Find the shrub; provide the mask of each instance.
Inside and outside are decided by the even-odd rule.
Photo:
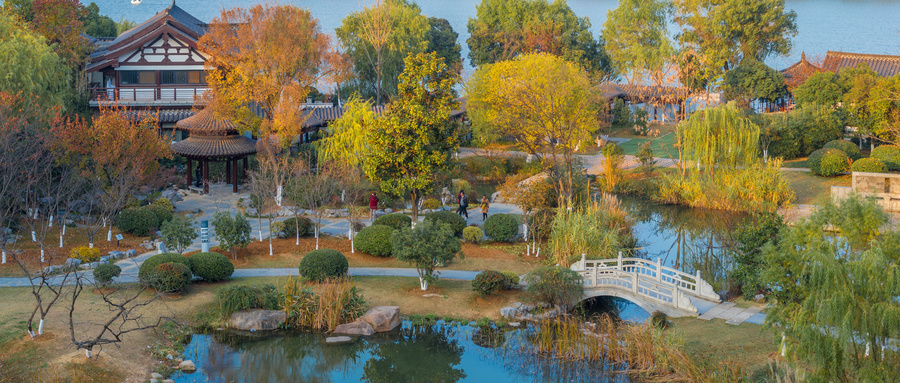
[[[328,278],[340,277],[346,275],[349,267],[346,257],[339,251],[330,249],[320,249],[309,252],[300,262],[299,267],[299,272],[301,276],[312,281],[321,281]]]
[[[851,167],[851,171],[856,172],[881,173],[887,173],[887,168],[885,164],[880,160],[876,158],[863,158],[853,162]]]
[[[880,160],[884,163],[888,170],[895,171],[900,169],[900,146],[892,145],[881,145],[872,150],[870,157]]]
[[[173,212],[167,209],[163,206],[153,204],[145,207],[144,208],[149,210],[155,214],[159,223],[161,224],[170,221],[173,217]]]
[[[583,288],[583,284],[581,276],[576,272],[566,267],[554,266],[543,266],[535,269],[525,275],[525,279],[528,285],[527,291],[532,298],[538,301],[545,302],[553,305],[566,307],[575,304],[582,298]]]
[[[834,176],[849,170],[851,162],[848,156],[842,151],[835,149],[820,149],[813,152],[809,157],[807,162],[810,169],[814,174],[827,177]]]
[[[165,208],[170,213],[174,211],[174,206],[172,202],[168,199],[163,197],[160,197],[155,200],[151,205],[158,206]]]
[[[251,226],[248,220],[241,214],[237,214],[232,216],[231,212],[221,211],[215,213],[211,223],[215,231],[215,235],[219,242],[219,247],[232,253],[232,258],[236,257],[236,249],[248,246],[250,242],[250,236]]]
[[[427,220],[417,225],[415,229],[404,228],[392,234],[392,246],[394,250],[394,255],[398,260],[410,263],[415,266],[420,277],[420,289],[427,290],[428,283],[438,279],[434,269],[452,261],[461,249],[460,240],[453,235],[449,224],[439,224],[435,221]]]
[[[388,226],[380,225],[372,225],[361,230],[353,239],[353,244],[357,250],[379,257],[390,257],[392,254],[391,235],[394,229]]]
[[[112,264],[102,264],[94,268],[93,272],[94,280],[99,284],[103,285],[107,285],[111,282],[113,278],[118,277],[121,273],[121,269],[118,265]]]
[[[668,315],[660,311],[654,311],[651,315],[651,324],[655,327],[659,329],[664,329],[668,327],[669,323],[668,319]]]
[[[158,265],[153,272],[153,276],[150,286],[163,293],[171,293],[184,291],[185,287],[190,283],[192,275],[189,267],[183,263],[175,262],[169,262]]]
[[[398,230],[403,228],[407,228],[411,227],[412,218],[404,214],[396,213],[381,216],[377,218],[373,221],[373,225],[382,225],[391,227]]]
[[[272,310],[278,310],[281,296],[273,285],[269,284],[264,285],[231,285],[218,289],[216,293],[216,299],[219,305],[221,313],[225,316],[229,316],[235,312],[243,310],[259,309]]]
[[[504,289],[508,286],[508,279],[500,272],[492,270],[485,270],[477,274],[472,283],[472,288],[482,296],[490,295],[499,290]]]
[[[517,273],[510,271],[504,271],[500,273],[502,273],[506,279],[507,280],[507,284],[506,289],[510,289],[515,287],[519,285],[520,277]]]
[[[87,246],[80,246],[72,249],[70,253],[70,258],[79,259],[82,263],[86,263],[95,262],[99,260],[101,254],[99,249],[95,248],[91,248]]]
[[[514,242],[518,236],[519,221],[513,215],[505,214],[495,214],[488,217],[483,226],[485,234],[490,238],[495,241],[510,242]]]
[[[193,274],[209,282],[213,282],[227,279],[234,273],[234,266],[230,260],[225,256],[221,254],[213,252],[208,252],[204,253],[198,253],[193,255],[189,258],[190,264],[190,268]]]
[[[296,237],[298,232],[301,237],[309,236],[312,226],[312,221],[304,217],[292,217],[283,221],[283,229],[279,238],[287,238]]]
[[[462,237],[464,241],[477,244],[482,241],[484,237],[484,232],[478,227],[474,226],[470,226],[463,229]]]
[[[136,208],[128,208],[120,212],[115,219],[115,225],[119,230],[143,237],[148,235],[151,228],[158,228],[160,223],[159,219],[155,213],[149,209],[144,207],[138,207]]]
[[[192,225],[191,219],[181,216],[174,216],[171,220],[162,223],[160,229],[161,239],[166,246],[166,248],[178,253],[180,253],[190,246],[199,235]]]
[[[461,216],[453,212],[445,211],[438,211],[426,215],[424,220],[438,223],[439,224],[449,224],[455,237],[461,237],[464,229],[466,226],[466,220]]]
[[[527,220],[527,224],[531,233],[530,235],[534,236],[536,240],[543,240],[549,238],[552,231],[553,223],[556,216],[556,209],[542,209],[528,216]]]
[[[164,263],[174,262],[183,264],[190,270],[191,263],[189,259],[181,254],[175,253],[162,253],[164,254],[159,254],[148,257],[140,266],[138,276],[140,282],[145,285],[150,285],[150,282],[156,277],[152,274],[156,267]]]
[[[428,198],[423,201],[422,205],[422,209],[427,209],[432,210],[441,207],[441,203],[439,200],[432,198]]]
[[[823,146],[823,148],[836,149],[841,151],[845,153],[851,160],[855,161],[860,159],[861,155],[860,151],[856,145],[851,142],[844,140],[831,140]]]

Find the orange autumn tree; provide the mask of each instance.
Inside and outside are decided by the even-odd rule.
[[[126,117],[125,108],[109,106],[100,108],[100,112],[93,117],[90,124],[86,120],[78,119],[54,128],[58,148],[64,153],[64,161],[78,169],[83,176],[82,191],[88,210],[98,213],[91,219],[85,216],[83,228],[92,248],[95,234],[107,223],[111,223],[116,214],[125,206],[129,198],[155,175],[159,167],[159,159],[172,157],[171,151],[165,139],[160,135],[156,117],[152,116],[136,121]]]
[[[331,36],[322,32],[318,22],[308,10],[289,5],[257,5],[249,9],[237,8],[226,10],[210,23],[209,32],[198,41],[201,49],[209,55],[207,80],[212,89],[211,105],[217,114],[235,120],[244,130],[257,134],[277,137],[283,146],[289,145],[297,136],[307,115],[299,111],[300,105],[305,101],[311,87],[315,87],[320,81],[329,80],[339,66],[340,55],[332,50]],[[264,117],[257,116],[254,106],[261,108]]]

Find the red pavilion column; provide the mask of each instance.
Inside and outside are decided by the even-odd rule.
[[[237,158],[230,160],[229,164],[231,165],[230,168],[233,173],[232,172],[231,177],[233,188],[233,193],[238,193],[238,175],[237,177],[238,172],[237,167],[238,169]],[[231,164],[231,161],[233,161],[233,164]]]
[[[226,183],[231,183],[231,172],[232,158],[231,160],[230,158],[226,160]]]
[[[203,180],[204,194],[208,194],[209,192],[209,163],[208,159],[204,159],[203,162]]]

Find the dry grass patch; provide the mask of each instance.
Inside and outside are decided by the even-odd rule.
[[[748,323],[743,323],[737,326],[727,324],[725,320],[717,319],[709,321],[699,320],[695,318],[670,319],[673,326],[665,331],[670,332],[677,332],[683,337],[685,350],[705,360],[728,360],[738,366],[748,375],[758,370],[767,368],[770,359],[778,353],[778,346],[776,336],[771,330],[759,325]]]

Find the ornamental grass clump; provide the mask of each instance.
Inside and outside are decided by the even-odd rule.
[[[287,316],[286,323],[292,326],[331,332],[340,324],[352,322],[365,312],[365,300],[361,294],[348,278],[334,278],[326,279],[316,286],[315,292],[305,284],[302,278],[290,277],[285,282],[281,305]]]
[[[263,285],[229,285],[221,288],[216,291],[216,299],[223,317],[227,317],[236,312],[244,310],[260,309],[269,310],[278,310],[283,296],[277,291],[275,286],[271,284],[265,284]]]
[[[619,202],[614,196],[606,195],[602,199],[594,201],[586,206],[570,209],[560,208],[553,222],[549,243],[554,263],[567,267],[576,259],[584,254],[591,258],[602,259],[615,258],[619,251],[627,250],[633,247],[634,239],[631,230],[631,223]]]

